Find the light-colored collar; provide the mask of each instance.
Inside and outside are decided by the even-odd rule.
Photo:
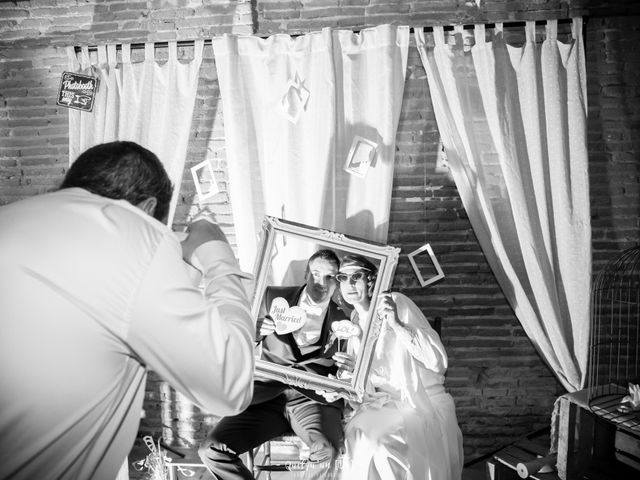
[[[329,302],[331,301],[331,297],[330,297],[326,300],[322,302],[315,302],[309,295],[305,286],[305,288],[302,293],[301,298],[300,300],[303,301],[309,305],[320,308],[324,311],[328,306]]]

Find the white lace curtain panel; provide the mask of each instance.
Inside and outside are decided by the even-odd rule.
[[[402,101],[409,39],[409,27],[381,26],[356,33],[328,29],[296,37],[278,34],[265,39],[252,36],[226,35],[212,40],[225,118],[224,126],[228,161],[230,195],[241,265],[246,270],[252,269],[263,216],[269,215],[381,242],[386,242],[390,206],[396,131]],[[280,272],[274,272],[277,281],[289,275],[288,265],[296,260],[301,267],[313,246],[309,242],[297,249],[288,244]],[[375,156],[364,176],[347,173],[344,166],[351,153],[365,161],[374,149]]]
[[[176,41],[168,42],[167,59],[156,59],[157,50],[152,42],[145,44],[144,61],[132,62],[131,44],[98,45],[96,54],[90,55],[88,47],[83,47],[78,56],[72,46],[68,51],[70,71],[96,76],[100,81],[92,112],[69,110],[69,147],[70,163],[74,161],[80,153],[97,144],[119,140],[134,141],[155,153],[163,163],[174,186],[169,215],[168,224],[172,225],[185,161],[204,43],[204,40],[195,41],[193,59],[187,62],[179,61]]]
[[[427,46],[423,31],[415,31],[416,43],[424,65],[437,122],[452,174],[480,245],[502,289],[527,334],[567,390],[574,391],[584,387],[588,356],[591,267],[591,237],[586,138],[587,104],[585,61],[581,18],[574,18],[571,42],[563,43],[557,39],[557,21],[546,22],[546,38],[540,46],[535,42],[535,22],[527,22],[525,28],[526,42],[520,47],[508,46],[503,39],[501,24],[488,33],[482,24],[474,27],[475,46],[464,47],[462,28],[455,31],[455,43],[447,44],[442,27],[434,27],[434,47]]]

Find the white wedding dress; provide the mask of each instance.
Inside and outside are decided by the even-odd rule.
[[[460,480],[463,461],[462,436],[457,423],[453,399],[444,389],[444,376],[447,366],[447,357],[440,339],[420,310],[411,300],[401,294],[393,293],[400,321],[407,328],[399,334],[386,324],[382,326],[372,362],[366,394],[362,404],[353,404],[354,411],[345,428],[346,454],[338,474],[341,480]]]

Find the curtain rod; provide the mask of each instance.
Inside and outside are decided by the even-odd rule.
[[[486,23],[484,28],[495,28],[496,24],[502,23],[503,27],[507,28],[512,27],[525,27],[527,20],[516,20],[518,21],[498,22]],[[177,40],[177,47],[185,47],[194,46],[196,40]],[[152,42],[156,48],[164,48],[168,47],[168,41],[161,41],[157,42]],[[131,43],[131,49],[140,49],[145,48],[146,42]],[[253,35],[253,36],[264,39],[277,34],[287,34],[283,32],[278,32],[268,35]],[[558,24],[566,24],[572,22],[572,18],[557,19]],[[535,25],[544,25],[548,21],[554,19],[545,19],[541,20],[535,20]],[[426,33],[433,32],[433,26],[421,27],[422,31]],[[453,31],[456,25],[443,25],[444,31]],[[293,39],[307,34],[311,32],[303,32],[305,33],[289,34]],[[461,27],[466,30],[474,29],[474,24],[466,24]],[[204,39],[204,45],[212,45],[212,39]],[[97,49],[97,45],[89,45],[88,48],[91,51]],[[410,33],[413,33],[418,27],[410,27]],[[82,47],[75,46],[75,51],[79,52]],[[353,30],[353,33],[358,34],[362,30]],[[122,47],[118,43],[115,48],[118,50]],[[586,17],[583,17],[583,24],[586,24]],[[335,29],[339,31],[344,29]]]

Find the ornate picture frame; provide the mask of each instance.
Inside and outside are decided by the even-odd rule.
[[[392,282],[400,252],[399,248],[360,239],[340,233],[296,223],[273,217],[266,216],[263,222],[263,229],[254,267],[255,282],[252,303],[252,314],[258,321],[267,286],[302,286],[305,280],[304,275],[309,254],[320,249],[332,249],[340,258],[347,253],[363,255],[379,268],[372,294],[372,304],[369,310],[371,318],[363,322],[366,326],[362,332],[361,347],[356,359],[354,373],[348,381],[323,376],[309,371],[262,360],[257,346],[255,375],[258,379],[279,381],[286,384],[312,390],[320,390],[337,393],[346,398],[356,401],[361,401],[364,394],[364,390],[375,345],[381,326],[381,321],[375,314],[375,303],[379,294],[388,290]],[[340,304],[340,298],[335,302]]]

